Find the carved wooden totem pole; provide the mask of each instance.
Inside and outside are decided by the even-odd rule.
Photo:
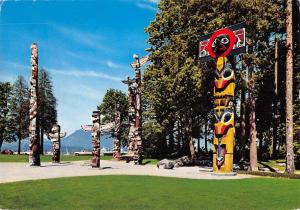
[[[38,132],[39,134],[38,120],[37,115],[38,115],[37,111],[38,97],[37,95],[38,91],[38,49],[37,44],[33,43],[31,46],[31,67],[32,73],[30,81],[30,109],[29,113],[30,117],[29,134],[29,147],[30,151],[29,158],[29,164],[32,166],[40,166],[39,137]]]
[[[101,122],[100,117],[100,112],[98,111],[93,111],[92,116],[92,121],[93,125],[83,125],[81,126],[84,131],[91,132],[92,138],[92,144],[93,148],[92,155],[93,153],[92,163],[92,167],[95,168],[100,168],[100,126]]]
[[[136,122],[135,124],[136,118],[136,111],[135,107],[136,99],[136,93],[135,95],[136,89],[135,79],[130,79],[130,77],[128,77],[127,80],[124,80],[122,81],[123,83],[128,85],[128,105],[129,109],[128,111],[129,121],[129,125],[128,144],[128,151],[127,155],[132,156],[134,155],[133,148],[134,150],[134,143],[135,129]]]
[[[134,144],[133,150],[136,164],[142,164],[143,155],[142,136],[142,119],[141,98],[141,87],[142,83],[141,78],[141,68],[148,60],[148,56],[142,57],[141,60],[137,54],[133,55],[133,56],[136,61],[136,62],[131,63],[131,67],[135,70],[135,92],[134,90],[135,98],[135,121],[134,140]]]
[[[121,154],[121,142],[120,135],[121,117],[121,113],[119,109],[119,103],[116,103],[115,110],[115,114],[114,133],[114,137],[113,154],[113,158],[116,160],[120,160]]]
[[[60,126],[56,124],[52,127],[50,134],[49,132],[48,136],[51,140],[53,145],[52,146],[52,153],[53,151],[52,162],[55,163],[60,163],[60,143],[61,139],[65,137],[66,136],[66,132],[62,133],[60,133]]]
[[[206,60],[208,55],[215,60],[216,64],[214,88],[214,109],[216,120],[214,125],[213,156],[213,171],[216,173],[231,173],[233,170],[233,157],[235,134],[235,111],[234,104],[235,86],[234,59],[233,55],[243,52],[245,49],[245,28],[240,24],[228,28],[224,28],[217,31],[212,34],[207,35],[200,38],[200,60]]]

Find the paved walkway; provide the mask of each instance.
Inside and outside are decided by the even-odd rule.
[[[88,176],[99,175],[143,175],[156,176],[173,177],[193,179],[238,179],[249,178],[254,177],[247,175],[225,176],[213,176],[210,172],[206,172],[200,171],[200,167],[184,167],[176,168],[172,170],[159,169],[154,165],[148,165],[138,166],[131,163],[120,162],[114,161],[110,161],[102,160],[101,163],[102,170],[94,169],[89,166],[90,161],[85,161],[63,162],[62,164],[42,163],[42,167],[31,167],[26,163],[0,163],[0,183],[13,182],[18,181],[43,179],[63,177]]]

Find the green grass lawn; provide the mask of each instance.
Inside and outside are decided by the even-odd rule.
[[[64,178],[44,180],[9,183],[0,185],[1,192],[0,197],[0,208],[9,209],[114,209],[119,210],[126,209],[131,210],[136,209],[140,210],[145,209],[153,210],[158,209],[166,210],[219,209],[269,209],[276,210],[293,209],[300,208],[300,181],[284,179],[258,178],[239,180],[195,180],[157,177],[143,176],[94,176],[90,177]]]

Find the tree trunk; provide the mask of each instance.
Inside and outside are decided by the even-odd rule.
[[[287,0],[287,10],[286,27],[287,32],[286,43],[287,47],[286,68],[286,145],[287,149],[286,160],[286,167],[285,171],[289,174],[293,174],[295,170],[294,158],[293,145],[293,57],[292,26],[292,0]]]
[[[206,115],[205,122],[205,151],[207,154],[208,150],[207,142],[208,140],[208,118]]]
[[[200,156],[200,149],[201,151],[200,144],[200,137],[198,137],[197,142],[197,148],[198,156]]]
[[[0,153],[1,151],[2,145],[3,143],[3,139],[1,137],[0,142]]]
[[[172,122],[170,127],[169,134],[169,154],[172,154],[174,150],[174,123]]]
[[[275,57],[274,74],[274,98],[273,117],[273,133],[272,152],[272,158],[274,159],[278,157],[277,148],[277,141],[278,143],[277,134],[277,118],[278,112],[277,114],[278,98],[278,35],[276,32],[275,37],[275,54],[274,59]]]
[[[249,67],[249,80],[250,84],[249,88],[250,108],[250,171],[256,171],[258,170],[257,163],[257,147],[256,138],[257,134],[256,127],[255,105],[254,87],[255,85],[253,75],[253,67]]]
[[[191,159],[195,159],[196,155],[195,157],[195,150],[193,142],[192,131],[192,119],[188,118],[190,119],[187,119],[186,128],[185,128],[187,140],[187,142]]]
[[[42,154],[43,156],[44,152],[44,133],[43,126],[41,126],[40,131],[40,154]]]
[[[246,136],[246,93],[244,85],[241,90],[241,101],[240,105],[241,115],[241,126],[240,135],[241,139],[240,146],[241,144],[240,153],[240,159],[243,160],[245,159],[245,154]]]
[[[181,137],[180,124],[179,125],[180,121],[178,119],[177,124],[177,151],[179,152],[181,149],[181,144],[180,146],[181,142]]]
[[[18,140],[18,153],[20,156],[21,150],[21,137],[19,135]]]

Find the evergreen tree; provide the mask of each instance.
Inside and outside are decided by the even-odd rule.
[[[29,135],[29,90],[28,85],[26,81],[23,76],[18,76],[18,77],[13,86],[12,95],[12,114],[14,118],[15,124],[15,135],[18,139],[18,154],[20,154],[21,148],[21,140],[28,137]]]
[[[40,128],[40,151],[42,155],[44,153],[43,149],[44,135],[49,133],[51,131],[53,124],[57,124],[57,108],[56,110],[57,101],[54,95],[53,88],[52,80],[50,75],[46,70],[42,69],[41,68],[39,75],[38,82],[39,86],[38,95],[38,116],[40,125],[39,130]]]
[[[11,102],[12,87],[10,83],[6,82],[4,83],[0,82],[0,152],[2,145],[3,141],[10,142],[16,141],[14,130],[15,130],[15,123],[11,110],[12,100]]]
[[[121,114],[121,124],[120,131],[121,139],[121,143],[123,146],[127,146],[128,138],[128,130],[126,125],[128,124],[128,103],[126,94],[119,90],[115,89],[108,89],[104,97],[102,103],[97,107],[100,112],[104,117],[102,120],[103,123],[115,122],[114,121],[116,104],[118,103],[119,105],[119,110]],[[112,132],[112,137],[114,137],[114,132]]]

